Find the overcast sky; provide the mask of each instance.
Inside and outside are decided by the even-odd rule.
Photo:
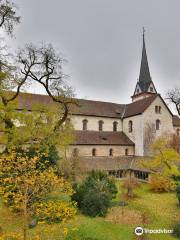
[[[53,43],[68,61],[64,70],[66,74],[70,75],[69,83],[75,88],[76,97],[121,103],[127,103],[131,101],[130,97],[133,93],[139,74],[142,45],[142,27],[146,27],[146,44],[151,76],[154,83],[157,89],[163,96],[168,89],[175,86],[180,85],[180,0],[50,0],[14,0],[19,7],[19,12],[22,17],[22,22],[16,29],[15,33],[16,37],[13,41],[13,46],[22,46],[28,42],[38,43],[42,41]],[[36,93],[38,90],[34,88],[32,91]]]

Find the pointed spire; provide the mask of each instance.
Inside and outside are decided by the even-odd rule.
[[[141,65],[140,69],[139,82],[141,86],[142,91],[146,91],[147,85],[148,87],[151,81],[151,78],[149,68],[147,56],[145,42],[145,30],[143,26],[143,43],[142,54]]]

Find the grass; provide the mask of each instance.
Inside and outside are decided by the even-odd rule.
[[[54,224],[50,225],[46,224],[42,224],[29,231],[31,236],[36,236],[34,235],[39,234],[43,240],[128,240],[137,239],[134,234],[134,229],[140,223],[133,221],[128,224],[122,221],[122,208],[115,206],[116,217],[120,219],[115,223],[109,220],[110,215],[112,210],[111,210],[106,218],[99,218],[101,217],[92,218],[84,216],[79,213],[77,215],[74,219],[64,225],[60,224]],[[178,215],[180,216],[180,209],[178,209],[177,204],[178,203],[176,197],[174,193],[162,193],[160,194],[151,192],[147,184],[142,184],[141,188],[136,191],[136,198],[135,198],[129,202],[128,206],[124,207],[124,213],[132,214],[131,218],[136,217],[138,213],[140,215],[144,212],[148,217],[148,221],[145,225],[145,227],[150,229],[165,228],[170,229],[175,217]],[[21,226],[22,224],[21,219],[11,213],[1,204],[0,207],[0,225],[4,231],[11,232],[17,231],[21,231]],[[152,234],[148,236],[147,235],[148,239],[161,240],[170,240],[177,239],[167,234]],[[123,192],[120,192],[120,194],[114,201],[116,204],[119,200],[123,200]],[[54,194],[49,197],[52,198],[58,199],[58,194]],[[64,233],[67,227],[70,230],[66,237]],[[32,237],[33,240],[36,238]],[[136,213],[134,216],[133,213]]]

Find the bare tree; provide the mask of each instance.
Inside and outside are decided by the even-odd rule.
[[[144,149],[145,155],[149,155],[150,153],[150,147],[153,142],[155,138],[155,127],[153,123],[146,123],[144,133]]]
[[[169,101],[172,102],[174,104],[179,115],[180,115],[180,87],[175,87],[175,88],[168,91],[167,94],[167,99],[171,100]]]
[[[73,99],[74,95],[73,94],[73,89],[67,85],[65,79],[68,75],[63,74],[62,65],[65,60],[56,51],[51,44],[43,44],[43,43],[38,46],[31,44],[26,45],[24,49],[20,49],[18,55],[18,60],[20,71],[20,75],[22,75],[22,79],[26,81],[31,84],[34,82],[39,83],[46,91],[49,96],[54,102],[58,103],[62,110],[62,116],[59,120],[54,130],[56,130],[66,121],[69,111],[69,106],[76,103]],[[18,94],[18,90],[16,94]]]
[[[18,24],[20,21],[20,16],[17,16],[17,11],[16,13],[17,8],[15,4],[12,2],[8,0],[0,0],[0,28],[6,29],[4,30],[10,35],[12,35],[14,29],[14,25]]]

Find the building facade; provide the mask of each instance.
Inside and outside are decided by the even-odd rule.
[[[75,156],[79,156],[86,165],[88,169],[99,169],[108,171],[110,174],[120,178],[126,175],[127,172],[132,171],[137,178],[143,179],[147,179],[148,175],[148,171],[139,167],[138,166],[138,159],[151,155],[149,147],[153,140],[158,137],[174,134],[180,135],[180,119],[178,116],[174,116],[161,96],[156,90],[155,85],[151,78],[146,50],[144,33],[143,36],[143,41],[142,54],[139,78],[136,84],[131,103],[125,104],[89,100],[77,99],[78,105],[71,108],[69,118],[75,130],[75,143],[69,147],[67,154],[68,157]],[[34,95],[33,98],[35,102],[48,102],[48,97],[41,95]],[[20,99],[26,106],[28,97],[26,95],[26,100]]]

